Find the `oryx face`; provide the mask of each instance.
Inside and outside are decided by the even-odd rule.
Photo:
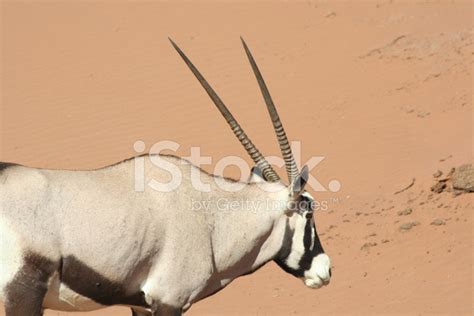
[[[307,192],[303,192],[294,203],[296,210],[290,210],[288,217],[282,248],[275,259],[278,265],[287,272],[295,276],[304,280],[305,285],[311,288],[316,289],[328,284],[331,277],[331,263],[329,257],[325,254],[317,233],[313,215],[314,211],[313,207],[314,203],[313,197]]]

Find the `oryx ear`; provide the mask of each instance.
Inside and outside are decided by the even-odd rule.
[[[262,171],[259,167],[255,166],[253,168],[252,166],[250,177],[249,175],[248,183],[253,183],[266,182],[265,178]]]
[[[301,171],[290,185],[290,188],[292,193],[292,197],[296,198],[297,197],[304,191],[304,188],[308,180],[309,175],[309,171],[307,166],[305,165],[302,169]]]

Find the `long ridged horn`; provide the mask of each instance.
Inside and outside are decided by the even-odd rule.
[[[241,36],[241,40],[248,58],[251,65],[264,98],[270,116],[272,121],[273,125],[280,147],[281,152],[283,156],[285,163],[289,181],[291,183],[295,179],[299,172],[287,137],[284,129],[268,89],[257,65],[247,45]]]
[[[257,166],[261,170],[264,177],[267,181],[274,182],[280,180],[278,175],[252,142],[238,123],[231,113],[217,94],[205,79],[199,71],[187,57],[179,47],[175,44],[171,38],[168,39],[179,54],[205,90],[211,99],[223,116],[231,128],[233,132]]]

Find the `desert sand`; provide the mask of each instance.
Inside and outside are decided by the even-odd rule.
[[[370,314],[417,315],[470,315],[473,310],[473,194],[433,193],[434,173],[440,170],[444,177],[451,168],[473,161],[472,109],[473,5],[471,1],[380,1],[358,3],[298,1],[294,2],[173,3],[92,1],[86,2],[1,2],[1,80],[0,161],[54,169],[90,169],[105,166],[135,155],[132,143],[141,139],[149,146],[161,140],[174,140],[181,145],[176,154],[188,157],[190,146],[200,146],[202,154],[213,157],[213,163],[226,155],[237,155],[249,160],[214,106],[166,39],[170,35],[186,52],[224,99],[258,147],[267,155],[280,155],[261,95],[238,38],[243,35],[252,50],[268,84],[290,138],[301,141],[303,161],[315,155],[326,158],[310,172],[326,187],[335,178],[342,184],[339,192],[312,192],[319,200],[328,202],[329,210],[317,212],[315,219],[324,247],[333,260],[333,277],[328,287],[312,291],[271,262],[252,275],[239,278],[218,294],[194,305],[186,315],[366,315]],[[118,307],[81,315],[131,315],[127,309]],[[239,175],[230,167],[224,174],[235,177]],[[47,316],[73,314],[46,311]],[[213,164],[204,169],[212,172]]]

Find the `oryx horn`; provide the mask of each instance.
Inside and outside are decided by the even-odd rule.
[[[279,144],[281,152],[285,162],[288,177],[290,184],[295,179],[299,172],[287,137],[279,116],[267,87],[260,71],[248,47],[241,36],[241,40],[250,63],[262,93],[270,116],[272,121],[273,125]]]
[[[205,90],[216,106],[228,123],[235,135],[244,147],[259,169],[260,168],[264,177],[267,181],[274,182],[280,180],[278,175],[252,142],[220,98],[210,85],[205,79],[199,71],[176,44],[169,38],[170,42],[179,54]]]

